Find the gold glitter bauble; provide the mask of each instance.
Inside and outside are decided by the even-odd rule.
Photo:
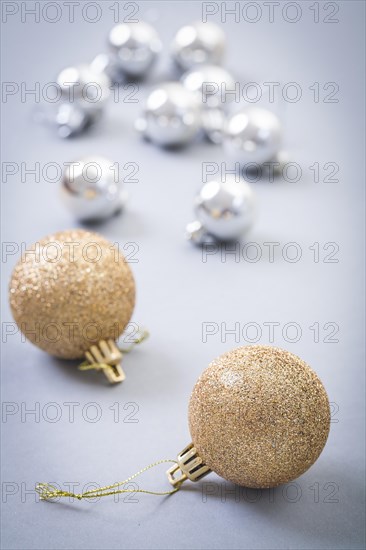
[[[265,346],[248,346],[232,350],[213,361],[198,380],[193,390],[189,406],[189,423],[192,440],[198,454],[209,468],[223,478],[240,485],[256,488],[272,487],[295,479],[307,470],[317,459],[327,440],[330,424],[330,411],[328,397],[320,380],[305,362],[291,353],[277,348]]]
[[[132,273],[122,253],[110,242],[94,232],[79,230],[68,230],[51,235],[39,241],[25,252],[13,271],[10,286],[10,304],[14,318],[20,329],[30,341],[50,354],[63,358],[71,359],[83,357],[85,351],[101,340],[116,339],[124,330],[131,317],[135,302],[135,285]]]

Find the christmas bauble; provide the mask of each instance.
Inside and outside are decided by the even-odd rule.
[[[159,85],[153,89],[147,98],[145,108],[142,117],[137,120],[136,127],[146,138],[161,146],[168,147],[181,146],[186,144],[192,140],[198,132],[201,126],[201,116],[200,105],[196,95],[185,89],[181,83],[177,82],[168,82]]]
[[[181,81],[185,88],[190,91],[197,94],[202,108],[202,127],[207,138],[214,143],[221,143],[222,139],[222,134],[227,117],[226,112],[226,105],[233,101],[233,94],[228,93],[235,91],[235,81],[232,75],[222,67],[213,65],[197,66],[183,74]]]
[[[235,349],[215,359],[199,378],[193,390],[189,405],[189,426],[196,455],[206,468],[213,471],[224,479],[240,485],[256,488],[272,487],[291,481],[305,472],[318,458],[327,440],[330,424],[330,410],[327,394],[317,375],[307,364],[294,354],[277,348],[265,346],[248,346]]]
[[[226,93],[235,91],[235,79],[227,70],[219,66],[213,65],[201,65],[193,68],[182,75],[181,80],[182,84],[189,90],[198,94],[201,101],[204,107],[212,108],[223,107],[228,102],[233,100],[233,94]]]
[[[237,181],[235,175],[231,174],[226,177],[226,181],[212,180],[203,185],[195,200],[195,212],[199,226],[195,222],[187,227],[188,237],[196,244],[202,244],[202,242],[207,242],[206,236],[209,235],[220,241],[236,240],[243,236],[251,227],[254,221],[255,215],[255,201],[253,193],[250,186],[242,180]]]
[[[53,234],[37,242],[25,252],[14,269],[10,283],[10,305],[14,318],[20,329],[31,342],[52,355],[63,358],[71,359],[83,357],[84,353],[100,341],[117,339],[131,318],[135,301],[135,285],[132,273],[125,259],[117,247],[96,233],[77,229]]]
[[[87,64],[83,64],[73,67],[68,67],[61,71],[57,78],[57,82],[61,90],[63,100],[71,104],[75,103],[83,108],[87,111],[93,111],[100,108],[108,98],[110,94],[110,87],[111,83],[109,78],[105,73],[94,70],[92,66]]]
[[[92,65],[83,64],[75,67],[69,67],[60,72],[57,78],[57,82],[60,88],[61,94],[61,101],[51,106],[47,115],[48,122],[55,126],[60,137],[65,138],[72,137],[81,133],[94,123],[101,117],[104,105],[109,96],[111,82],[108,76],[104,72],[93,69]]]
[[[61,103],[48,111],[48,120],[51,125],[56,127],[58,135],[62,138],[67,138],[75,136],[81,133],[92,123],[96,121],[97,117],[95,116],[91,117],[84,109],[76,104],[65,103]]]
[[[216,65],[221,63],[225,52],[226,41],[224,32],[218,25],[208,22],[195,22],[191,24],[181,27],[176,34],[171,47],[173,58],[178,67],[184,71],[188,70],[199,64],[212,64]]]
[[[140,21],[135,23],[125,23],[117,25],[110,30],[108,42],[111,52],[115,57],[116,64],[122,73],[135,77],[140,77],[146,74],[153,64],[158,54],[161,50],[161,43],[156,30],[146,22]]]
[[[124,187],[118,172],[118,165],[111,160],[97,156],[92,157],[86,157],[68,164],[64,172],[62,182],[62,197],[67,207],[69,208],[76,218],[82,221],[93,220],[102,220],[111,216],[120,210],[125,204],[127,197],[127,193]]]
[[[109,52],[99,54],[92,60],[91,65],[92,70],[98,73],[105,73],[108,77],[113,85],[116,84],[120,85],[126,83],[126,74],[121,69],[118,59],[117,54]]]
[[[240,111],[231,115],[227,120],[224,126],[222,139],[223,145],[229,155],[242,164],[254,163],[259,164],[276,160],[276,156],[280,151],[282,143],[282,133],[280,121],[276,115],[272,112],[263,108],[253,107],[248,107]]]

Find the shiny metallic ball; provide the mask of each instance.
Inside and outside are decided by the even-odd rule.
[[[63,138],[67,138],[75,136],[83,132],[91,123],[95,121],[97,117],[97,113],[92,114],[76,104],[66,103],[60,103],[49,115],[49,119],[52,124],[56,126],[58,135]]]
[[[172,56],[178,67],[184,71],[188,70],[199,64],[221,64],[225,51],[226,41],[224,32],[218,25],[208,22],[195,22],[179,29],[172,43]]]
[[[101,53],[96,56],[91,63],[91,67],[95,72],[100,73],[105,73],[111,81],[111,84],[122,84],[126,82],[126,76],[121,70],[119,65],[117,55],[110,53]]]
[[[112,28],[109,34],[108,41],[110,51],[115,57],[116,63],[122,73],[134,77],[140,77],[146,74],[153,64],[158,54],[161,50],[161,42],[155,29],[146,22],[141,21],[136,23],[127,23],[119,24]]]
[[[181,146],[191,141],[196,135],[201,127],[201,114],[200,105],[195,94],[186,90],[182,84],[178,82],[167,82],[159,85],[152,90],[147,98],[143,114],[136,122],[136,128],[148,139],[161,146],[168,147]]]
[[[127,198],[127,194],[120,179],[118,172],[118,165],[112,161],[103,157],[94,156],[92,157],[86,157],[71,163],[65,169],[62,180],[62,196],[66,205],[77,219],[81,221],[96,221],[105,219],[111,216],[120,210],[124,205]]]
[[[100,118],[105,103],[109,96],[111,83],[109,77],[103,72],[95,71],[91,65],[84,64],[74,67],[69,67],[60,72],[57,78],[57,82],[60,88],[61,94],[61,99],[59,103],[55,104],[53,109],[48,116],[50,122],[56,126],[58,134],[63,138],[71,137],[80,133]]]
[[[193,68],[182,75],[181,81],[185,88],[198,94],[203,106],[209,108],[224,107],[227,101],[232,101],[234,94],[226,94],[226,91],[231,91],[235,90],[235,79],[227,70],[219,66],[213,65],[204,65]]]
[[[57,78],[57,82],[61,90],[63,100],[71,104],[75,103],[87,110],[91,110],[100,109],[108,98],[110,94],[110,88],[111,84],[110,80],[106,74],[102,72],[98,72],[93,69],[91,65],[85,64],[73,67],[69,67],[61,71]]]
[[[236,83],[234,77],[226,70],[220,66],[210,65],[203,65],[193,68],[182,75],[181,81],[185,88],[192,92],[196,93],[202,105],[202,125],[205,133],[208,138],[215,143],[220,143],[222,140],[222,134],[226,118],[226,104],[233,102],[233,94],[228,92],[235,90]]]
[[[191,223],[186,229],[192,234],[187,236],[196,244],[208,241],[202,231],[219,241],[227,241],[236,240],[243,236],[251,227],[254,221],[255,215],[255,201],[253,193],[249,185],[243,181],[236,181],[236,177],[232,174],[227,177],[225,182],[214,180],[207,182],[201,189],[195,200],[195,205],[194,209],[199,223],[195,226]]]
[[[223,145],[228,154],[237,161],[243,164],[252,163],[262,164],[274,160],[280,151],[282,143],[282,131],[280,122],[277,116],[272,112],[263,108],[255,107],[248,107],[228,117],[223,132]]]

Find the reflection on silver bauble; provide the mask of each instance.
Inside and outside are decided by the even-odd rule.
[[[147,98],[143,114],[136,122],[136,127],[146,138],[159,145],[167,147],[172,146],[180,146],[185,144],[192,140],[198,132],[201,126],[201,114],[200,105],[196,95],[185,89],[181,83],[177,82],[168,82],[159,85],[152,90]]]
[[[60,72],[57,78],[57,82],[60,88],[61,94],[60,103],[54,104],[47,115],[48,120],[57,127],[58,134],[63,138],[71,137],[80,133],[100,118],[105,101],[109,98],[111,81],[104,72],[95,71],[91,65],[84,64],[74,67],[69,67]]]
[[[219,241],[227,241],[236,240],[243,236],[251,227],[254,221],[255,213],[255,201],[253,193],[249,185],[243,181],[236,181],[236,176],[232,174],[226,177],[225,182],[215,180],[207,182],[201,189],[195,200],[195,212],[198,223],[196,222],[187,226],[188,236],[196,245],[207,241],[204,234],[205,233]]]
[[[91,63],[91,67],[95,72],[100,73],[105,73],[111,81],[111,84],[122,84],[126,82],[126,76],[120,69],[118,62],[117,56],[113,54],[109,53],[103,53],[96,56]]]
[[[155,29],[146,22],[141,21],[134,23],[127,23],[119,24],[112,28],[109,34],[108,42],[111,53],[115,55],[117,65],[122,73],[135,77],[141,77],[150,69],[161,49],[161,43],[158,35]]]
[[[219,108],[203,109],[201,117],[202,119],[202,126],[205,136],[212,142],[216,144],[222,144],[222,139],[223,131],[226,120],[227,115],[224,109],[217,107]]]
[[[237,161],[243,164],[251,163],[262,164],[274,160],[276,156],[279,152],[282,144],[282,133],[280,121],[276,115],[272,112],[263,108],[255,107],[248,107],[236,113],[235,113],[228,118],[225,125],[223,135],[223,144],[226,151],[231,156]]]
[[[110,94],[111,81],[105,73],[93,70],[92,65],[84,64],[73,67],[69,67],[61,71],[57,78],[57,82],[60,87],[62,95],[62,99],[66,102],[71,103],[75,103],[87,110],[93,110],[100,109],[108,98]]]
[[[92,115],[77,104],[65,103],[60,103],[49,115],[50,122],[56,126],[58,135],[63,138],[67,138],[75,136],[81,133],[97,118],[95,113]]]
[[[220,66],[212,65],[203,65],[193,68],[182,75],[181,81],[185,88],[192,92],[196,93],[202,105],[202,126],[207,137],[214,142],[219,144],[222,140],[222,133],[226,118],[225,108],[227,103],[233,101],[234,94],[229,92],[234,92],[236,83],[234,77],[226,70]]]
[[[198,93],[204,107],[213,108],[224,107],[225,103],[233,100],[233,94],[224,92],[234,91],[236,82],[233,76],[225,69],[219,66],[213,65],[203,65],[193,68],[182,75],[181,81],[185,88],[193,92]]]
[[[106,158],[97,156],[81,158],[80,160],[69,163],[64,172],[62,182],[62,195],[64,202],[78,220],[83,221],[101,220],[109,217],[121,209],[126,201],[127,194],[123,187],[118,170],[118,164]]]
[[[172,43],[172,56],[179,68],[185,71],[190,69],[199,64],[221,64],[225,51],[225,35],[222,29],[218,25],[208,22],[195,22],[179,29]]]

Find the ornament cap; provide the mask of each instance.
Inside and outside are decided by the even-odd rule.
[[[204,463],[193,444],[194,443],[190,443],[177,455],[177,463],[167,470],[167,476],[170,483],[175,487],[177,487],[187,479],[195,482],[199,480],[211,471]],[[179,477],[176,477],[177,473]]]
[[[216,240],[210,233],[206,231],[205,227],[197,220],[186,225],[186,238],[193,244],[198,246],[206,244],[215,244]]]
[[[102,340],[97,344],[92,346],[85,354],[87,361],[97,370],[103,370],[103,372],[110,383],[117,383],[122,382],[125,378],[125,374],[122,368],[121,363],[123,355],[113,340],[110,339],[106,341]]]

